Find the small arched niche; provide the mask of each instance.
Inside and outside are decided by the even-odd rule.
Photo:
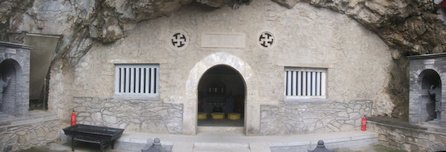
[[[12,59],[6,59],[0,63],[0,112],[4,114],[13,115],[19,115],[21,110],[19,110],[20,106],[25,106],[22,103],[20,96],[21,93],[17,91],[20,90],[19,82],[23,82],[21,75],[21,68],[18,62]]]
[[[421,104],[420,109],[421,113],[421,117],[423,121],[430,121],[439,119],[440,115],[440,107],[442,96],[441,94],[442,84],[440,76],[435,70],[430,69],[426,69],[421,72],[419,76],[419,81],[421,88]]]

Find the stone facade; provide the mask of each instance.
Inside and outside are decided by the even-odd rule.
[[[3,42],[0,42],[0,81],[2,81],[2,88],[4,82],[8,83],[7,84],[5,89],[1,88],[0,97],[0,114],[4,113],[9,115],[20,116],[26,115],[28,113],[29,103],[29,89],[30,67],[30,49],[23,45]]]
[[[443,128],[428,128],[412,125],[406,122],[402,122],[398,120],[388,119],[379,119],[369,119],[368,129],[373,131],[379,134],[378,137],[379,143],[386,146],[407,151],[423,151],[427,152],[442,151],[446,151],[446,130]]]
[[[370,101],[333,102],[318,102],[312,103],[308,102],[302,103],[287,103],[273,106],[269,105],[261,106],[261,119],[260,128],[261,134],[265,135],[288,134],[299,134],[314,133],[333,132],[357,130],[360,130],[361,120],[362,116],[371,114],[372,110],[372,102]]]
[[[59,121],[55,115],[51,113],[42,114],[34,113],[30,113],[33,115],[27,118],[10,120],[2,119],[0,122],[0,150],[5,152],[21,150],[30,148],[36,146],[41,146],[46,144],[59,138],[59,137],[63,124],[61,121]]]
[[[49,99],[49,111],[57,111],[59,118],[69,121],[69,112],[79,106],[75,97],[88,97],[115,100],[115,64],[133,64],[154,63],[160,65],[159,90],[159,99],[140,99],[145,103],[153,102],[163,104],[182,105],[181,134],[195,134],[197,129],[197,89],[200,78],[209,69],[217,65],[227,65],[240,73],[246,83],[245,114],[245,133],[249,135],[261,135],[261,105],[277,105],[287,102],[284,95],[284,87],[285,67],[321,68],[327,70],[327,97],[321,100],[328,103],[335,102],[366,100],[373,102],[373,114],[390,114],[394,106],[385,90],[389,80],[389,68],[392,64],[391,50],[375,35],[344,15],[336,14],[328,10],[320,9],[301,3],[290,9],[279,6],[268,0],[259,0],[251,3],[236,11],[229,8],[223,8],[211,11],[202,10],[200,6],[194,5],[183,7],[177,12],[168,17],[164,17],[141,23],[126,32],[128,36],[112,44],[107,45],[95,44],[87,54],[75,66],[69,66],[63,61],[54,62],[51,72]],[[172,46],[172,36],[177,33],[182,33],[187,36],[187,44],[180,50]],[[264,32],[274,35],[274,44],[267,48],[259,44],[259,36]],[[144,113],[139,106],[131,106],[131,113]],[[88,117],[98,111],[87,107],[87,111],[83,110]],[[131,101],[123,97],[121,106],[133,105]],[[100,124],[106,121],[91,118],[90,123]],[[118,126],[122,124],[105,123],[109,125]],[[84,104],[97,101],[87,100]]]
[[[126,128],[126,131],[150,132],[155,133],[182,133],[183,106],[180,104],[165,103],[133,99],[124,99],[102,98],[80,97],[75,97],[73,101],[74,103],[74,109],[77,113],[78,117],[78,123],[122,128]]]
[[[409,121],[413,124],[420,124],[424,122],[433,120],[443,122],[441,123],[446,123],[446,81],[446,69],[444,66],[446,63],[446,54],[436,54],[432,55],[428,55],[414,56],[409,57],[410,61],[409,73],[410,79],[410,88],[409,111]],[[429,118],[429,115],[434,115],[434,118]]]

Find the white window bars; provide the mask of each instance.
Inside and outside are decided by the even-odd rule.
[[[115,70],[116,70],[115,83],[115,94],[118,95],[159,95],[159,65],[155,64],[117,64]]]
[[[325,98],[326,94],[326,69],[318,69],[296,68],[285,68],[285,96],[288,98]]]

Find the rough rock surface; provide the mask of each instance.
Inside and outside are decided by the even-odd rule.
[[[438,7],[433,4],[431,0],[395,0],[391,1],[383,0],[337,0],[333,1],[323,0],[304,0],[314,6],[328,8],[334,11],[345,14],[356,20],[369,29],[377,33],[386,43],[392,47],[398,48],[403,55],[434,53],[442,52],[446,50],[446,26],[443,25],[436,13]]]
[[[232,5],[246,3],[250,0],[137,0],[133,1],[123,0],[73,0],[69,1],[63,0],[48,1],[44,0],[27,0],[23,1],[11,0],[0,1],[0,40],[7,41],[22,41],[22,34],[11,34],[25,32],[61,35],[62,40],[58,48],[56,60],[63,58],[70,65],[75,65],[91,47],[95,41],[102,43],[112,43],[119,39],[125,37],[126,30],[131,30],[135,24],[141,21],[169,14],[184,5],[196,2],[213,7],[222,7],[226,5]],[[392,117],[407,118],[406,100],[408,95],[407,87],[406,62],[405,55],[446,52],[446,26],[442,24],[436,12],[438,8],[431,0],[395,0],[391,1],[385,0],[300,0],[316,7],[328,8],[336,12],[346,14],[377,34],[390,46],[396,48],[401,51],[393,53],[393,57],[396,64],[391,74],[392,80],[388,87],[389,93],[393,96],[395,107]],[[299,0],[272,0],[291,9]]]

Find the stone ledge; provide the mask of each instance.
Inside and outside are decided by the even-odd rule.
[[[420,55],[408,56],[409,61],[410,60],[423,59],[430,59],[437,58],[446,57],[446,53],[437,53],[435,54],[426,54]]]
[[[37,123],[47,121],[58,120],[58,119],[55,113],[49,112],[30,112],[28,116],[18,117],[13,117],[6,119],[0,120],[0,128],[5,128],[23,125]]]
[[[446,132],[441,131],[437,130],[433,131],[429,128],[422,126],[410,124],[411,123],[400,120],[392,118],[380,117],[369,117],[368,119],[370,123],[377,125],[383,126],[391,128],[400,129],[416,132],[420,132],[436,134],[441,135],[446,135]]]
[[[8,42],[0,41],[0,46],[3,47],[17,48],[30,49],[28,46],[21,44]]]
[[[383,117],[375,117],[369,118],[369,122],[368,128],[379,134],[379,143],[384,146],[389,147],[400,149],[407,151],[446,151],[446,145],[444,141],[446,141],[446,131],[432,130],[432,127],[426,126],[412,125],[407,122],[395,119]]]

